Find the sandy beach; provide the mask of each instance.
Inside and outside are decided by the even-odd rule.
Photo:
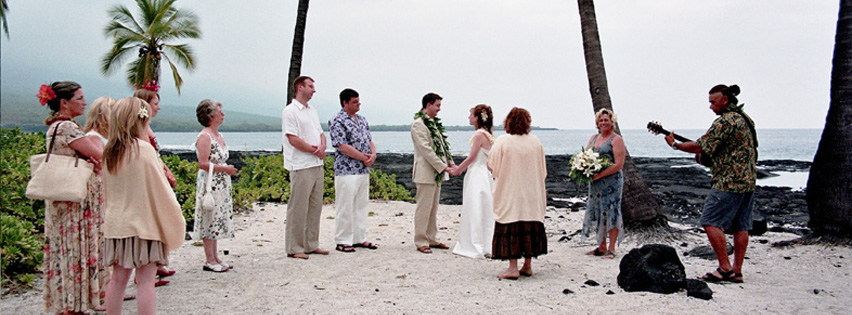
[[[711,301],[686,296],[686,291],[667,295],[645,292],[626,292],[616,285],[620,259],[631,249],[643,245],[627,238],[618,249],[618,257],[612,261],[582,254],[594,246],[573,235],[570,240],[558,240],[581,228],[583,213],[549,207],[546,223],[549,239],[549,253],[533,261],[534,276],[514,281],[495,278],[508,264],[502,261],[480,260],[453,255],[449,250],[438,250],[429,255],[416,252],[412,242],[414,203],[372,201],[369,207],[368,232],[369,240],[380,245],[378,250],[359,249],[354,254],[333,251],[334,211],[332,204],[324,206],[320,240],[323,247],[331,251],[330,256],[313,255],[307,260],[286,258],[283,251],[286,204],[258,204],[253,212],[239,214],[235,218],[238,230],[234,239],[221,241],[219,248],[229,252],[222,258],[235,267],[226,273],[202,272],[203,248],[192,239],[171,254],[172,268],[177,271],[168,285],[157,288],[157,309],[160,314],[179,314],[400,313],[418,314],[495,313],[557,313],[580,314],[647,313],[733,314],[738,313],[765,314],[778,313],[847,314],[852,307],[852,267],[852,247],[803,246],[773,248],[770,243],[797,238],[796,234],[771,232],[751,238],[744,271],[745,284],[708,284],[714,293]],[[685,232],[683,239],[667,244],[676,248],[690,279],[716,268],[715,261],[682,255],[685,251],[706,243],[705,237],[692,227],[672,224]],[[27,314],[44,313],[39,279],[34,290],[2,297],[3,314]],[[461,206],[442,205],[439,211],[439,238],[452,247],[455,242]],[[124,302],[124,314],[136,314],[136,301]],[[586,280],[598,282],[599,286],[585,285]],[[136,292],[132,284],[127,293]]]

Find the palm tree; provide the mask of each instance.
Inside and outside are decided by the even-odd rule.
[[[7,26],[6,14],[8,10],[8,5],[6,1],[7,0],[2,0],[2,2],[0,2],[0,20],[2,20],[2,26],[3,30],[6,35],[7,39],[9,39],[8,24]]]
[[[116,5],[107,12],[112,16],[112,20],[104,29],[104,36],[113,39],[113,48],[101,59],[101,70],[104,75],[109,75],[121,67],[126,58],[138,54],[138,58],[131,62],[127,71],[127,80],[130,85],[141,86],[152,83],[160,82],[160,61],[164,57],[170,66],[178,93],[183,82],[175,63],[179,64],[189,70],[194,70],[195,64],[192,49],[186,44],[173,44],[167,43],[176,40],[186,38],[196,39],[201,37],[201,32],[198,26],[199,20],[197,16],[190,11],[178,9],[172,6],[177,0],[135,0],[139,10],[139,19],[133,16],[128,8],[122,5]]]
[[[293,87],[293,83],[297,77],[301,75],[301,65],[304,43],[304,36],[306,25],[306,21],[309,4],[309,0],[300,0],[297,11],[297,18],[294,33],[288,81],[287,104],[295,97],[295,91]]]
[[[810,217],[809,226],[816,236],[845,239],[845,243],[852,243],[852,141],[852,123],[852,51],[852,0],[841,0],[837,26],[831,76],[830,103],[825,125],[814,160],[811,167],[806,192]]]
[[[602,108],[613,110],[609,94],[601,47],[596,20],[593,0],[578,0],[578,5],[581,21],[581,28],[583,40],[584,53],[591,95],[593,103],[593,113]],[[625,225],[634,229],[640,226],[652,226],[660,224],[666,224],[667,220],[660,210],[658,203],[645,183],[628,152],[624,164],[625,179],[622,202],[622,208]],[[614,131],[620,135],[620,130],[616,122]]]

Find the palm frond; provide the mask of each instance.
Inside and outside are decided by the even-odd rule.
[[[125,47],[123,48],[110,50],[101,60],[101,72],[106,76],[110,75],[120,68],[126,58],[132,55],[133,47]]]
[[[193,52],[192,48],[185,44],[180,44],[178,45],[164,45],[163,48],[166,56],[172,55],[176,58],[176,62],[189,70],[195,70],[195,64]]]
[[[120,5],[116,5],[108,11],[108,14],[112,16],[113,22],[117,22],[118,24],[122,24],[125,28],[129,29],[136,33],[144,33],[144,29],[136,20],[128,8],[124,6]]]
[[[176,0],[135,0],[139,12],[134,16],[126,6],[116,6],[108,11],[113,18],[104,29],[104,35],[113,40],[113,47],[101,60],[101,69],[104,74],[108,75],[120,67],[124,60],[138,51],[137,57],[128,65],[127,74],[128,83],[132,85],[142,85],[152,80],[159,80],[161,58],[165,57],[172,70],[178,92],[183,81],[175,64],[179,65],[191,71],[196,67],[192,50],[187,44],[172,44],[168,42],[185,38],[200,38],[199,17],[190,11],[177,9],[173,6]]]
[[[2,20],[2,28],[8,40],[9,38],[9,34],[7,21],[6,17],[6,13],[8,10],[8,5],[6,1],[7,0],[2,0],[2,2],[0,2],[0,20]]]
[[[165,58],[168,62],[173,75],[173,81],[174,79],[176,89],[177,89],[178,94],[179,96],[181,91],[180,89],[182,85],[183,81],[178,71],[178,70],[174,64],[168,56],[169,55],[165,55]]]

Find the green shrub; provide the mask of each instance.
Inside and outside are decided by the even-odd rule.
[[[188,230],[192,228],[194,220],[197,176],[198,167],[196,162],[182,160],[177,156],[163,156],[163,160],[176,178],[177,184],[174,189],[177,200],[181,206],[182,213],[186,221]]]
[[[250,209],[252,203],[257,201],[274,202],[286,202],[289,198],[290,189],[288,177],[289,172],[283,168],[283,159],[282,154],[253,157],[247,157],[243,158],[244,166],[239,171],[238,176],[233,183],[233,200],[235,210],[240,209]]]
[[[5,213],[0,213],[0,236],[2,236],[2,278],[4,286],[7,279],[11,279],[20,284],[30,286],[34,278],[32,274],[38,271],[42,263],[43,257],[43,239],[40,238],[41,231],[36,230],[32,223],[12,215],[8,215]]]
[[[2,270],[2,281],[12,280],[20,284],[28,285],[33,279],[32,274],[39,271],[42,259],[44,212],[44,201],[38,200],[31,200],[25,197],[26,185],[30,178],[29,163],[29,156],[46,152],[45,132],[29,133],[22,132],[19,128],[0,130],[0,189],[1,200],[0,205],[0,252]]]

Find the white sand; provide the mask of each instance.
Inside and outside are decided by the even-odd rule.
[[[625,313],[707,314],[779,313],[848,314],[852,308],[852,247],[799,246],[781,249],[769,247],[772,242],[796,238],[793,234],[771,233],[751,239],[744,272],[745,284],[709,284],[715,295],[708,301],[687,297],[685,291],[667,295],[645,292],[625,292],[616,284],[620,257],[639,245],[629,240],[620,246],[617,260],[582,255],[594,245],[580,242],[577,236],[566,242],[557,242],[562,235],[550,235],[549,254],[533,261],[534,276],[516,281],[498,279],[494,276],[507,267],[507,262],[471,259],[454,255],[448,250],[436,250],[431,256],[416,252],[412,242],[414,204],[400,202],[371,202],[370,209],[375,215],[368,217],[369,240],[380,245],[379,250],[358,249],[357,253],[341,253],[333,250],[334,220],[322,219],[320,240],[323,248],[333,251],[329,256],[312,255],[309,260],[286,258],[284,251],[284,222],[286,205],[270,204],[256,206],[254,213],[237,217],[238,231],[234,239],[220,242],[220,250],[229,249],[229,255],[221,257],[235,268],[222,274],[202,271],[204,259],[203,248],[188,241],[171,256],[172,268],[178,271],[167,286],[157,288],[159,314],[198,314],[379,313],[572,313],[608,314]],[[2,314],[23,314],[44,313],[39,280],[35,290],[2,298]],[[691,233],[687,237],[688,247],[680,247],[680,241],[670,244],[678,250],[688,277],[694,278],[716,268],[715,261],[683,256],[684,251],[707,243],[703,235]],[[565,229],[570,234],[580,228],[583,213],[549,208],[547,215],[556,219],[545,222],[549,233]],[[439,237],[451,247],[455,242],[460,206],[442,206],[439,212]],[[135,300],[124,303],[124,314],[136,314]],[[323,207],[323,218],[334,216],[333,205]],[[589,279],[599,282],[600,286],[592,287],[582,284]],[[574,294],[563,294],[563,289],[570,289]],[[768,240],[769,244],[760,244],[758,240]]]

